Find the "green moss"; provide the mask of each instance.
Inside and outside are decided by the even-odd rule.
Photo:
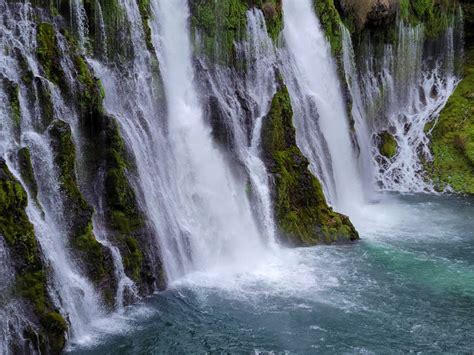
[[[18,85],[14,85],[13,89],[10,95],[10,103],[11,117],[13,124],[15,128],[19,128],[21,124],[21,115],[19,97],[19,89]]]
[[[151,19],[150,0],[138,0],[138,6],[142,21],[142,24],[145,37],[145,41],[148,49],[153,52],[154,48],[152,41],[152,36],[151,29],[149,25],[149,20]]]
[[[77,78],[82,87],[81,88],[79,98],[79,105],[82,110],[93,110],[97,109],[102,110],[102,102],[105,94],[99,80],[95,78],[90,69],[88,65],[82,56],[76,55],[74,59],[77,72]]]
[[[79,255],[86,268],[90,279],[97,283],[106,280],[113,279],[113,270],[109,270],[107,262],[104,248],[96,239],[92,231],[92,218],[93,210],[84,198],[78,186],[75,170],[76,152],[70,128],[65,122],[56,119],[50,127],[49,132],[52,139],[52,144],[55,155],[55,162],[58,168],[59,175],[60,188],[66,198],[65,202],[67,217],[71,222],[71,236],[70,234],[71,245]]]
[[[269,114],[265,119],[262,128],[262,147],[265,163],[274,180],[274,201],[275,215],[280,233],[287,243],[295,245],[310,245],[358,239],[358,235],[348,218],[333,211],[327,204],[320,183],[308,170],[309,163],[296,145],[295,131],[292,121],[293,113],[287,88],[283,86],[274,96]]]
[[[146,276],[144,260],[143,254],[136,238],[144,226],[144,218],[137,206],[136,197],[134,192],[129,183],[127,176],[127,171],[130,167],[129,159],[127,157],[125,146],[116,121],[110,118],[106,127],[106,147],[105,156],[106,166],[105,189],[106,219],[110,229],[114,231],[117,235],[122,244],[121,248],[125,271],[129,277],[138,282]]]
[[[76,153],[71,131],[68,124],[66,122],[59,120],[54,120],[50,127],[49,132],[53,142],[53,147],[55,151],[55,162],[59,170],[59,177],[60,187],[66,197],[73,202],[74,208],[85,210],[89,213],[92,213],[92,210],[83,197],[78,187],[75,172],[75,161]]]
[[[8,101],[9,117],[10,115],[11,125],[16,136],[19,140],[21,121],[21,114],[19,92],[19,86],[16,82],[11,81],[5,77],[0,77],[0,85],[2,85]]]
[[[240,59],[237,57],[234,43],[240,41],[245,38],[246,32],[246,13],[248,6],[243,0],[223,0],[219,1],[209,0],[195,0],[190,2],[191,14],[191,25],[196,39],[198,32],[201,40],[200,46],[196,49],[207,56],[211,61],[222,64],[228,64],[236,66],[240,65]]]
[[[63,76],[60,61],[60,52],[57,46],[55,31],[53,25],[49,23],[39,23],[37,27],[37,33],[36,37],[37,41],[37,56],[40,63],[47,78],[54,83],[61,86],[64,84],[61,80]]]
[[[33,80],[37,89],[37,93],[38,103],[40,107],[41,113],[41,118],[40,122],[36,122],[37,128],[41,131],[45,130],[54,119],[54,110],[52,98],[51,93],[45,79],[37,77]]]
[[[106,263],[103,247],[96,239],[92,230],[92,224],[90,221],[83,230],[81,234],[74,236],[71,243],[82,256],[88,267],[88,274],[93,281],[97,283],[101,281],[105,277],[107,277]]]
[[[381,155],[389,159],[393,158],[396,154],[398,150],[398,144],[395,138],[388,131],[384,131],[379,134],[378,139],[379,143],[378,144],[379,151]]]
[[[107,144],[106,158],[107,164],[105,182],[105,196],[108,209],[108,218],[111,227],[123,234],[129,234],[134,232],[143,226],[143,217],[137,207],[135,194],[128,181],[126,173],[130,165],[126,156],[125,146],[117,125],[115,121],[110,121],[108,128],[106,146]]]
[[[23,181],[26,185],[37,204],[39,206],[37,199],[38,192],[38,188],[37,183],[35,178],[29,149],[26,147],[24,147],[19,150],[17,155],[18,159],[19,168]]]
[[[11,247],[17,248],[16,252],[27,265],[38,266],[39,262],[37,254],[37,246],[32,227],[24,210],[27,205],[27,195],[20,183],[15,179],[8,169],[6,162],[0,159],[0,233]]]
[[[4,160],[0,160],[0,234],[5,240],[10,251],[17,273],[17,278],[15,284],[15,289],[18,295],[29,301],[33,306],[35,312],[44,328],[45,334],[50,347],[50,352],[55,354],[60,352],[64,346],[67,324],[58,312],[55,316],[57,321],[62,323],[61,331],[46,326],[42,323],[47,321],[50,313],[55,312],[52,306],[47,293],[47,283],[45,270],[41,258],[33,227],[29,221],[25,211],[27,204],[27,195],[20,183],[14,177],[9,170]]]
[[[125,242],[127,249],[127,253],[124,254],[123,260],[125,269],[128,271],[127,273],[133,280],[138,281],[140,280],[143,267],[144,258],[141,250],[136,239],[130,236],[125,238]]]
[[[427,0],[414,0],[410,1],[406,0],[400,0],[400,15],[403,20],[414,26],[422,23],[425,27],[425,35],[429,38],[437,38],[447,29],[457,9],[457,1],[451,0],[443,0],[439,1]]]
[[[327,37],[334,55],[339,56],[342,51],[342,36],[340,28],[342,22],[339,13],[336,8],[333,0],[316,0],[314,4],[316,12]]]
[[[449,99],[446,106],[440,115],[437,123],[432,132],[431,146],[433,154],[433,163],[428,169],[436,186],[441,190],[448,185],[457,192],[474,194],[474,50],[470,50],[467,54],[464,79],[460,83],[453,94]]]
[[[249,0],[248,2],[250,6],[255,6],[259,8],[263,11],[265,17],[267,30],[272,40],[276,43],[278,38],[280,34],[283,29],[283,23],[282,0],[254,0],[256,1]]]

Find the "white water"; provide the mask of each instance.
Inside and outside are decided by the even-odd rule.
[[[40,78],[41,74],[36,59],[36,27],[31,18],[31,8],[29,4],[16,4],[15,13],[1,0],[0,5],[3,15],[0,24],[0,75],[19,85],[19,97],[21,112],[21,133],[17,140],[12,130],[9,112],[2,110],[9,105],[1,105],[0,120],[1,131],[7,130],[8,134],[0,134],[0,154],[7,159],[10,169],[19,181],[22,181],[17,169],[16,152],[20,147],[28,147],[31,155],[33,169],[38,186],[38,196],[39,206],[28,190],[29,202],[26,211],[29,218],[34,227],[36,237],[40,246],[50,278],[49,291],[54,304],[68,320],[70,324],[69,338],[74,342],[88,341],[91,336],[91,330],[99,319],[105,315],[99,293],[83,273],[70,253],[67,237],[70,233],[69,226],[71,222],[66,216],[62,193],[49,135],[43,124],[44,120],[39,104],[38,93],[39,87],[35,84],[31,92],[21,81],[20,56],[26,59],[29,68],[35,77]],[[45,78],[41,78],[44,87],[50,94],[54,116],[47,119],[59,118],[68,119],[73,129],[77,116],[64,102],[57,87]],[[71,81],[68,85],[74,85],[70,68],[70,60],[64,52],[62,58],[61,67]],[[58,34],[58,48],[63,49],[65,39]],[[18,322],[13,318],[4,320],[10,322]]]
[[[401,23],[399,27],[398,46],[386,45],[382,58],[377,58],[370,42],[365,49],[363,61],[357,73],[354,72],[355,64],[349,64],[352,59],[350,39],[347,32],[343,31],[346,78],[352,82],[351,91],[354,101],[353,114],[357,123],[364,116],[370,136],[365,136],[366,129],[361,125],[357,132],[360,140],[370,147],[369,158],[372,162],[374,181],[380,189],[405,192],[413,192],[432,191],[431,183],[425,179],[422,159],[430,160],[429,137],[425,131],[425,125],[435,119],[443,107],[456,86],[457,80],[454,70],[454,60],[455,52],[453,28],[449,28],[437,44],[443,48],[446,55],[433,61],[425,51],[425,39],[423,25],[412,28]],[[395,157],[389,160],[378,153],[376,135],[383,130],[389,131],[396,138],[399,148]],[[370,166],[365,158],[365,166]]]
[[[121,71],[90,59],[106,90],[105,109],[117,118],[127,146],[135,159],[136,171],[130,171],[130,177],[148,219],[150,231],[156,238],[156,247],[149,251],[157,259],[163,257],[168,281],[173,282],[188,274],[193,282],[209,279],[212,284],[233,283],[236,271],[256,275],[256,283],[284,278],[283,283],[275,282],[274,291],[283,284],[298,294],[305,285],[316,285],[312,272],[301,273],[300,252],[268,253],[275,249],[275,231],[267,173],[260,156],[261,125],[275,91],[274,68],[277,62],[272,43],[266,32],[263,14],[255,10],[248,13],[248,39],[240,48],[248,63],[245,81],[237,79],[227,68],[217,68],[209,79],[232,129],[237,158],[242,162],[247,174],[244,178],[234,171],[224,155],[213,145],[209,127],[205,120],[195,79],[189,35],[189,9],[185,0],[156,0],[152,2],[154,17],[151,22],[153,41],[160,64],[166,99],[162,97],[161,86],[153,56],[146,49],[141,18],[135,1],[123,0],[121,4],[129,24],[134,55],[127,70]],[[364,201],[363,194],[373,180],[382,181],[384,188],[412,191],[420,190],[419,159],[414,154],[421,144],[426,149],[427,138],[423,132],[424,123],[440,110],[454,87],[455,76],[445,76],[442,63],[431,71],[423,71],[420,52],[422,38],[417,29],[401,28],[400,33],[402,40],[393,60],[393,48],[386,48],[381,87],[376,69],[369,70],[362,87],[357,86],[358,79],[350,38],[344,37],[344,63],[355,105],[353,113],[361,152],[357,166],[349,132],[348,120],[334,62],[310,1],[285,0],[285,48],[280,52],[281,68],[290,91],[295,113],[298,144],[311,162],[311,170],[320,177],[329,200],[341,212],[351,212]],[[22,135],[18,141],[10,124],[7,100],[0,86],[0,155],[7,158],[11,169],[19,179],[14,154],[20,146],[29,146],[39,187],[39,207],[31,199],[27,211],[53,275],[51,291],[54,301],[71,323],[71,343],[86,343],[99,336],[94,333],[98,328],[112,330],[122,326],[117,317],[105,314],[97,291],[78,268],[68,250],[62,198],[48,134],[35,128],[41,119],[38,103],[28,109],[29,93],[21,85]],[[29,5],[23,5],[17,19],[6,10],[4,1],[0,0],[2,15],[0,26],[0,73],[18,83],[19,64],[10,49],[19,47],[35,76],[40,75],[35,57],[35,27],[29,19]],[[389,93],[382,101],[402,103],[407,107],[405,119],[396,113],[396,106],[387,106],[392,114],[388,118],[402,146],[398,156],[378,174],[373,167],[378,164],[371,130],[388,128],[385,121],[363,121],[373,112],[369,102],[375,102],[385,90]],[[134,293],[135,284],[125,275],[119,251],[108,240],[99,205],[94,220],[94,232],[102,243],[111,249],[118,283],[117,302],[120,310],[123,305],[124,293]],[[75,114],[62,99],[58,89],[51,83],[46,83],[53,98],[55,116],[68,120],[79,148],[80,142]],[[75,3],[78,36],[83,47],[87,47],[87,30],[81,1]],[[244,94],[251,111],[249,127],[245,127],[244,114],[235,89]],[[251,183],[251,193],[256,199],[255,205],[249,203],[245,187],[247,176]],[[74,81],[65,55],[61,64],[69,80]],[[8,257],[0,244],[0,270],[8,269],[4,262]],[[11,309],[1,308],[0,315],[12,315]],[[407,119],[412,119],[408,134],[404,133]],[[99,20],[103,43],[105,48],[105,32]],[[412,92],[396,82],[416,87]],[[398,60],[405,57],[413,70]],[[452,41],[452,32],[446,35],[447,45]],[[7,322],[19,324],[19,319],[12,317]],[[416,95],[420,84],[424,95]],[[400,182],[400,176],[406,176],[409,180]],[[434,86],[439,95],[431,96]],[[360,175],[366,185],[363,190]],[[103,315],[111,318],[104,322]]]
[[[191,47],[188,24],[189,12],[187,0],[160,0],[153,3],[154,11],[158,25],[158,33],[154,33],[153,39],[162,72],[168,110],[167,115],[169,142],[174,160],[172,168],[173,179],[177,182],[175,194],[179,197],[180,225],[186,229],[188,246],[194,270],[200,270],[221,265],[239,265],[243,266],[263,252],[263,244],[246,197],[244,184],[233,176],[222,155],[212,143],[210,128],[205,123],[194,83],[194,71],[191,58]]]
[[[355,54],[350,33],[344,25],[341,25],[342,38],[343,64],[347,86],[348,86],[352,100],[352,109],[351,113],[354,120],[356,134],[359,150],[359,155],[358,160],[359,166],[359,172],[363,182],[364,192],[369,200],[373,198],[375,179],[375,162],[372,156],[371,146],[372,146],[370,129],[367,120],[367,115],[364,109],[364,104],[362,101],[362,95],[355,60]]]
[[[337,210],[347,213],[363,202],[363,191],[355,156],[350,137],[348,119],[334,60],[331,55],[330,48],[313,8],[313,2],[309,0],[283,0],[284,26],[283,34],[288,53],[283,53],[283,72],[289,89],[294,111],[294,120],[297,132],[298,144],[303,152],[310,161],[312,170],[320,179],[324,185],[327,199]]]
[[[274,220],[268,174],[264,163],[261,158],[261,133],[262,121],[269,110],[272,99],[276,91],[275,71],[277,60],[272,41],[267,32],[264,15],[260,10],[252,9],[247,12],[247,40],[238,45],[238,53],[245,61],[246,70],[242,73],[232,69],[218,65],[209,67],[206,58],[200,59],[201,70],[200,74],[205,80],[208,85],[201,90],[205,91],[204,99],[217,101],[218,108],[210,108],[215,111],[208,114],[216,114],[215,110],[219,112],[219,119],[231,136],[228,148],[244,166],[249,180],[247,184],[247,194],[251,196],[252,211],[257,217],[261,231],[270,248],[276,248],[276,229]]]

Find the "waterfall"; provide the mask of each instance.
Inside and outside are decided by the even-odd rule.
[[[206,58],[200,58],[199,82],[206,84],[201,85],[200,91],[204,92],[203,99],[210,103],[208,115],[215,116],[218,121],[225,126],[224,130],[231,136],[225,143],[245,169],[248,176],[247,192],[251,195],[253,212],[257,217],[266,241],[271,247],[276,247],[276,229],[274,219],[268,175],[265,165],[261,158],[261,133],[262,121],[269,110],[272,99],[276,91],[275,70],[277,66],[277,59],[272,40],[268,34],[263,13],[257,9],[247,11],[247,39],[242,43],[238,45],[238,52],[240,57],[245,60],[245,71],[241,72],[221,65],[210,65],[206,62]]]
[[[364,163],[365,171],[371,171],[372,175],[365,178],[373,180],[379,189],[406,192],[432,191],[431,183],[425,177],[423,161],[432,159],[429,147],[429,132],[425,132],[426,125],[435,119],[454,90],[457,80],[454,70],[455,49],[454,40],[454,31],[451,26],[434,45],[439,46],[446,53],[444,58],[433,57],[430,51],[430,43],[426,44],[423,25],[411,27],[401,22],[398,29],[398,45],[385,44],[382,57],[377,57],[374,47],[369,39],[363,48],[360,61],[355,62],[351,40],[348,31],[343,28],[344,69],[354,103],[352,112],[356,123],[358,138],[362,146],[361,159]],[[398,148],[395,157],[384,157],[379,153],[377,135],[384,131],[390,132],[397,142]],[[365,147],[370,147],[370,151],[366,151]]]
[[[376,165],[372,155],[371,146],[372,146],[370,129],[367,120],[367,114],[365,110],[355,59],[355,54],[350,33],[344,25],[341,25],[342,39],[342,59],[346,82],[352,99],[352,108],[351,112],[354,122],[358,145],[360,150],[358,158],[359,166],[359,173],[362,178],[365,195],[370,199],[374,191]]]
[[[229,45],[228,34],[217,36],[214,51],[223,57],[213,62],[200,47],[204,25],[193,24],[188,0],[161,0],[73,1],[45,4],[0,0],[0,159],[28,194],[26,214],[33,227],[47,280],[44,310],[38,310],[27,296],[14,295],[16,278],[22,274],[9,240],[0,235],[0,354],[7,353],[16,345],[28,345],[24,329],[46,330],[41,312],[60,319],[57,310],[68,324],[67,345],[86,344],[123,325],[117,320],[128,318],[127,305],[167,284],[172,287],[188,275],[217,277],[217,281],[238,273],[241,279],[256,272],[265,274],[267,265],[285,269],[288,262],[306,268],[292,257],[301,253],[285,252],[278,242],[278,231],[285,227],[274,220],[282,203],[273,204],[273,194],[284,194],[276,182],[296,165],[306,180],[291,191],[305,204],[309,185],[318,189],[307,211],[311,233],[334,234],[352,224],[326,207],[318,185],[306,171],[307,162],[295,148],[293,129],[284,121],[281,136],[290,133],[292,154],[285,154],[285,171],[281,174],[262,158],[262,127],[282,79],[290,93],[298,147],[310,163],[309,169],[321,182],[328,203],[338,211],[352,216],[377,189],[407,192],[433,191],[424,173],[423,161],[430,160],[428,123],[433,123],[457,84],[455,65],[457,53],[454,24],[437,40],[427,40],[424,27],[399,24],[397,43],[375,48],[368,35],[360,44],[352,43],[349,31],[342,25],[342,79],[311,0],[283,0],[284,30],[276,47],[267,31],[268,15],[280,16],[280,9],[271,2],[243,1],[238,11],[240,41]],[[115,228],[110,215],[118,211],[108,201],[107,173],[120,169],[119,189],[126,185],[140,220],[137,229]],[[109,122],[116,129],[121,153],[120,168],[110,168],[108,159]],[[398,146],[394,157],[382,157],[378,147],[383,131],[393,136]],[[75,146],[66,156],[74,197],[66,184],[58,146]],[[73,243],[84,234],[79,224],[86,220],[86,237],[95,249],[91,255]],[[27,148],[35,187],[26,177],[18,151]],[[339,80],[343,79],[353,100],[350,113]],[[57,123],[68,137],[60,142],[54,134]],[[298,227],[306,223],[295,214],[288,222]],[[90,256],[104,259],[99,273]],[[232,56],[223,52],[231,47],[238,60],[225,64]],[[206,22],[210,7],[198,15]],[[195,25],[195,43],[191,40],[191,25]],[[222,48],[215,48],[221,39],[227,41]],[[318,215],[321,204],[328,214]],[[240,24],[246,19],[246,34]],[[440,48],[447,55],[439,59]]]
[[[70,243],[67,237],[70,233],[71,222],[67,216],[67,210],[55,160],[50,133],[44,123],[46,119],[65,119],[71,127],[79,159],[81,154],[79,142],[81,139],[76,127],[78,119],[77,114],[63,99],[58,87],[43,77],[39,70],[36,54],[36,35],[37,27],[32,18],[33,14],[30,3],[16,4],[13,10],[1,0],[2,15],[0,25],[0,78],[9,82],[17,88],[21,119],[20,127],[12,127],[10,116],[10,112],[0,112],[0,155],[6,159],[11,171],[27,190],[28,198],[27,214],[32,224],[51,277],[50,284],[50,295],[53,303],[67,319],[70,324],[70,338],[73,343],[87,341],[92,337],[91,330],[99,319],[106,315],[98,290],[85,275],[72,254]],[[23,147],[28,148],[38,190],[37,198],[29,191],[18,170],[17,151]],[[64,37],[55,31],[61,56],[61,69],[68,81],[65,85],[72,88],[76,85],[70,59],[66,50]],[[110,245],[102,232],[98,237],[111,249],[115,263],[117,280],[119,284],[126,282],[120,257],[117,250]],[[52,117],[44,117],[40,104],[40,90],[45,90],[51,101]],[[20,75],[23,69],[30,72],[35,79],[33,83],[33,90],[25,85]],[[78,2],[74,6],[76,13],[84,14]],[[1,87],[0,97],[6,96]],[[119,294],[118,305],[123,303]],[[2,110],[9,106],[1,104]],[[93,224],[100,229],[97,222]]]
[[[184,271],[200,270],[224,264],[228,265],[244,263],[262,250],[262,242],[246,196],[244,184],[233,176],[222,155],[212,142],[210,128],[205,122],[193,79],[195,75],[191,58],[191,45],[188,26],[189,12],[187,0],[161,0],[153,2],[153,9],[156,16],[153,37],[163,79],[167,105],[167,130],[168,148],[173,158],[173,164],[168,167],[174,183],[174,197],[177,201],[179,224],[186,234],[184,242],[187,246],[189,255],[173,255],[171,260],[165,255],[165,264],[175,263],[177,259],[190,260],[193,269]],[[171,278],[178,276],[170,274]]]
[[[287,51],[282,51],[283,73],[289,89],[294,111],[294,120],[297,132],[297,142],[302,151],[308,158],[311,164],[311,169],[320,179],[324,186],[327,200],[339,210],[346,213],[352,210],[353,206],[363,202],[362,185],[350,136],[349,120],[345,109],[346,105],[343,98],[334,60],[331,54],[330,48],[314,10],[312,1],[308,0],[295,1],[285,0],[283,6],[285,27],[283,33]]]

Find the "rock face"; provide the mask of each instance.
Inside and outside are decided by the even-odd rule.
[[[357,27],[360,29],[368,25],[373,25],[377,26],[382,25],[391,21],[394,19],[400,4],[400,0],[339,0],[340,7],[347,16],[353,16]]]
[[[315,244],[353,241],[360,238],[348,217],[335,212],[327,205],[320,182],[312,175],[308,168],[309,162],[303,155],[296,144],[295,129],[293,125],[293,112],[287,88],[281,83],[280,87],[273,99],[270,111],[264,121],[262,128],[262,146],[264,161],[273,180],[273,196],[275,217],[279,232],[284,242],[291,245],[302,246],[315,245]]]
[[[31,326],[24,330],[23,336],[28,344],[36,351],[40,353],[49,353],[56,354],[60,353],[65,344],[65,336],[68,326],[61,314],[55,309],[47,291],[47,282],[48,270],[42,259],[40,249],[35,237],[33,226],[30,222],[25,211],[27,204],[27,196],[26,192],[10,171],[5,161],[0,158],[0,237],[4,239],[9,248],[13,266],[17,273],[13,292],[15,296],[27,302],[31,313]]]
[[[474,194],[474,49],[470,49],[465,56],[467,56],[464,68],[464,78],[460,83],[453,94],[448,101],[444,109],[439,116],[438,122],[434,128],[432,134],[431,148],[433,153],[433,161],[430,165],[431,171],[431,177],[439,190],[443,190],[448,187],[457,192],[470,194]]]
[[[389,159],[393,158],[396,154],[398,149],[398,145],[396,139],[387,131],[382,131],[378,136],[378,146],[380,154],[384,156]]]
[[[433,155],[433,161],[427,164],[429,174],[438,190],[449,189],[459,193],[474,194],[474,30],[474,4],[470,1],[462,1],[465,31],[465,56],[463,66],[463,79],[459,84],[443,110],[440,114],[437,122],[433,129],[431,137],[431,148]]]

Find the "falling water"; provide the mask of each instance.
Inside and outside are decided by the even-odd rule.
[[[355,127],[355,132],[357,139],[359,150],[359,155],[358,159],[359,165],[359,173],[362,178],[365,194],[370,200],[374,190],[375,176],[375,162],[372,157],[371,144],[371,134],[367,119],[367,115],[365,111],[359,79],[355,61],[355,55],[350,33],[344,25],[341,25],[342,39],[342,49],[343,53],[342,58],[346,82],[352,99],[352,108],[351,112]]]
[[[349,212],[354,206],[363,202],[362,186],[351,141],[349,123],[334,61],[324,33],[315,14],[312,1],[308,0],[295,1],[285,0],[283,4],[285,25],[283,33],[288,52],[283,51],[282,56],[284,76],[288,86],[294,110],[294,120],[297,131],[298,144],[311,163],[311,169],[315,172],[322,182],[329,202],[342,212]]]
[[[269,110],[271,102],[276,90],[275,72],[277,61],[272,41],[267,32],[264,15],[260,10],[252,9],[247,12],[247,39],[238,46],[239,56],[245,60],[246,71],[242,72],[219,65],[208,66],[205,58],[201,58],[200,63],[203,68],[200,72],[200,81],[208,83],[201,88],[205,93],[205,99],[214,103],[210,110],[211,115],[219,114],[218,120],[222,124],[226,125],[225,130],[232,136],[227,143],[238,160],[244,165],[249,178],[248,191],[252,196],[253,213],[257,216],[263,232],[269,244],[275,247],[276,235],[268,175],[265,165],[261,158],[261,148],[260,144],[262,121]]]
[[[1,47],[0,51],[0,76],[18,86],[21,117],[20,136],[16,139],[11,127],[9,114],[2,112],[0,116],[0,126],[10,130],[9,134],[0,134],[2,154],[18,180],[22,181],[17,169],[16,152],[20,147],[27,147],[31,154],[32,164],[38,187],[38,204],[28,190],[29,202],[26,211],[32,224],[52,277],[52,298],[54,305],[60,309],[70,322],[70,337],[76,341],[81,341],[88,337],[88,332],[92,322],[104,314],[97,291],[84,275],[70,254],[67,238],[69,232],[58,174],[48,131],[40,128],[42,119],[37,86],[32,94],[23,83],[20,76],[20,60],[26,60],[30,72],[43,83],[44,89],[49,91],[55,118],[66,118],[75,116],[62,100],[57,87],[42,77],[36,59],[36,27],[31,19],[32,14],[30,4],[17,4],[14,12],[1,0],[2,15],[0,26]],[[58,42],[64,40],[58,33]],[[67,71],[66,64],[62,63],[64,71]]]
[[[233,176],[222,155],[212,143],[210,128],[205,124],[202,110],[193,80],[194,74],[191,57],[191,46],[188,26],[189,12],[187,0],[161,0],[153,3],[156,18],[158,33],[154,33],[153,39],[162,72],[168,110],[167,115],[169,146],[174,159],[172,168],[173,179],[177,182],[175,194],[179,197],[180,223],[187,231],[187,241],[194,268],[199,270],[223,264],[227,265],[240,264],[247,262],[262,249],[261,240],[246,197],[244,184]]]
[[[364,50],[362,64],[357,74],[354,72],[355,64],[349,64],[352,59],[350,38],[347,32],[343,31],[344,45],[344,55],[346,76],[351,83],[351,93],[354,101],[353,114],[357,123],[364,116],[367,127],[359,126],[357,131],[361,140],[371,147],[371,152],[361,152],[367,154],[374,167],[374,180],[380,189],[407,192],[432,191],[431,183],[424,176],[423,160],[430,160],[429,137],[425,131],[426,124],[436,118],[454,89],[457,81],[454,71],[454,60],[455,52],[453,28],[449,28],[437,42],[447,54],[434,62],[427,52],[423,26],[412,27],[399,23],[398,46],[385,45],[382,58],[377,58],[370,42]],[[398,151],[393,158],[382,157],[378,150],[377,134],[383,131],[391,132],[398,144]],[[365,136],[367,128],[370,136]]]

